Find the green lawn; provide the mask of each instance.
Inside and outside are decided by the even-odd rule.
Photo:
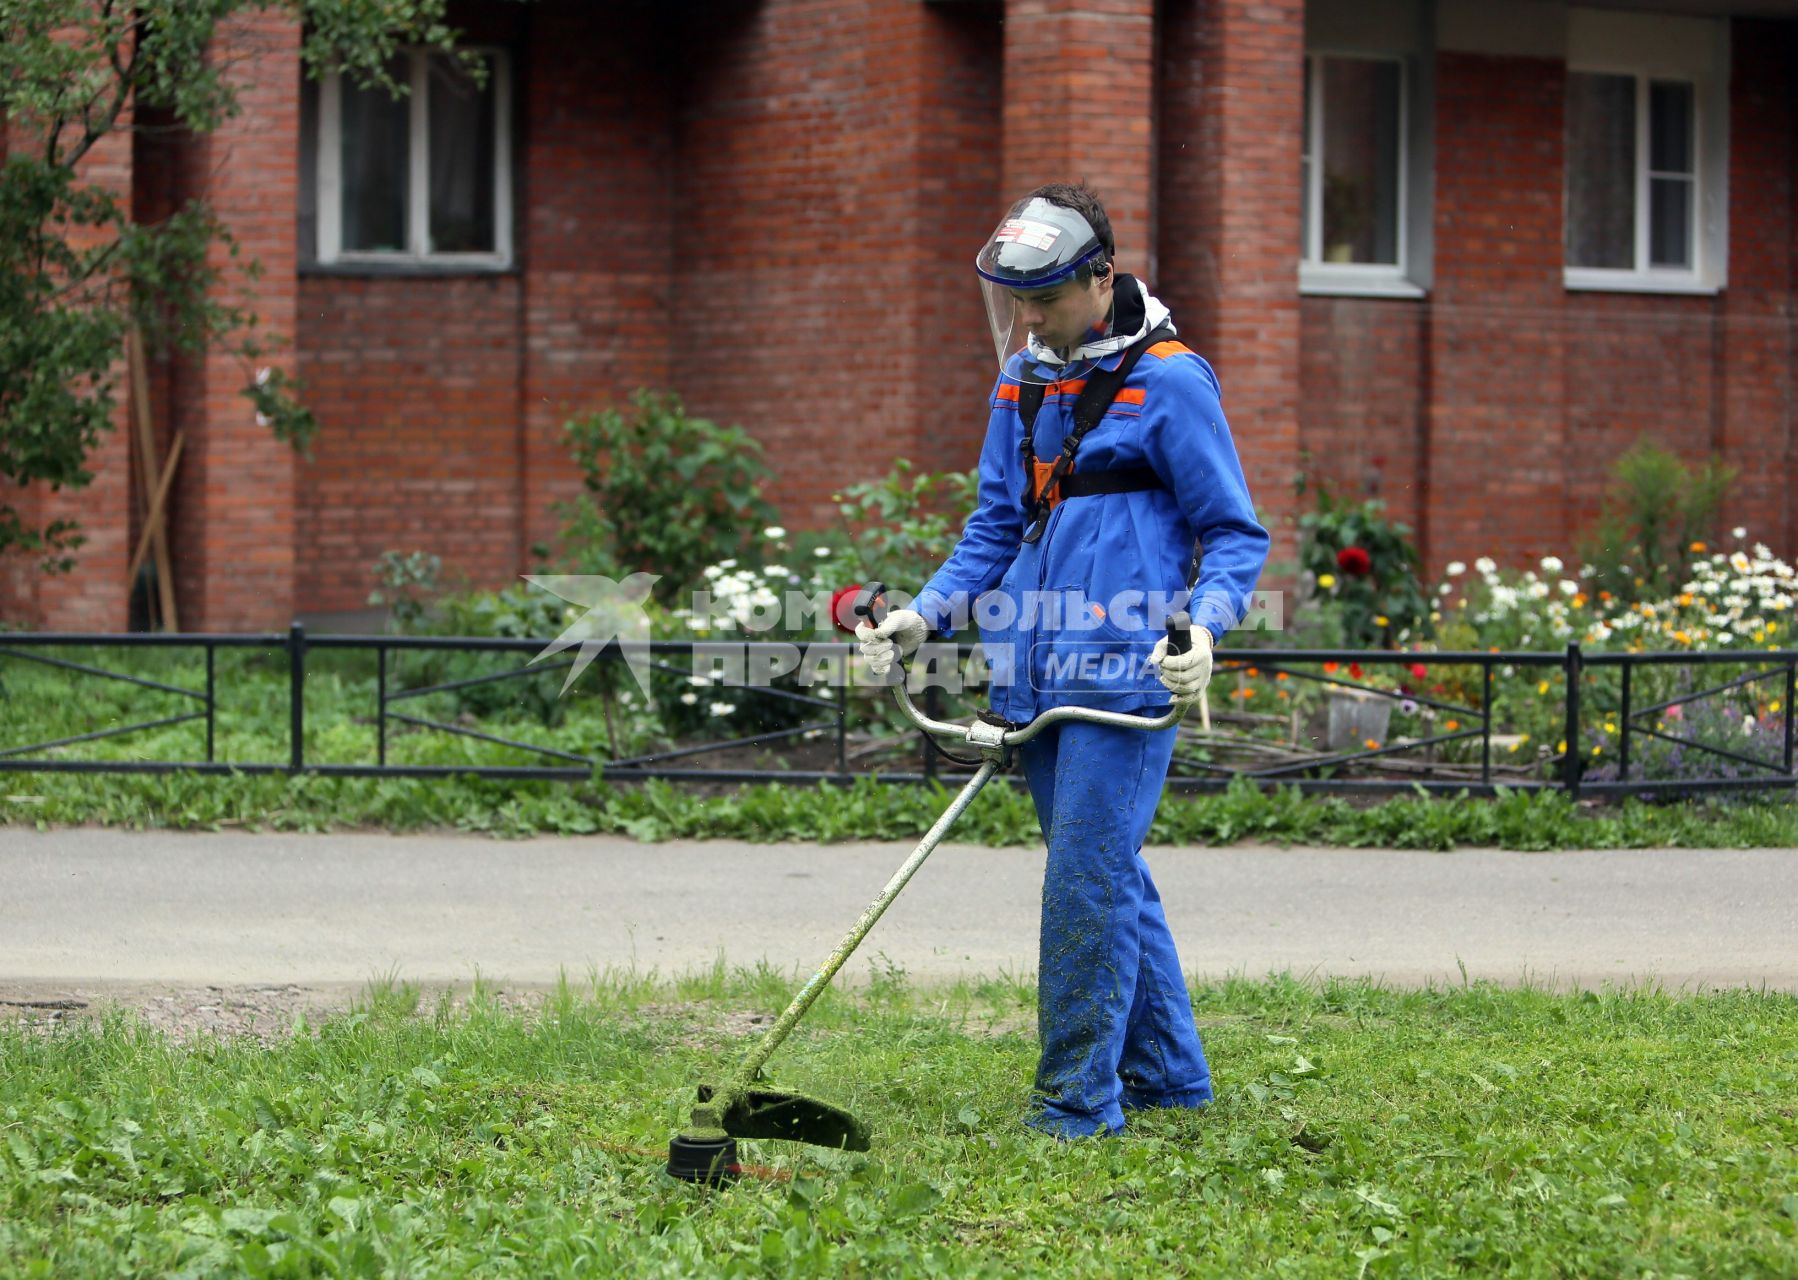
[[[54,1033],[0,1030],[0,1275],[759,1275],[1794,1276],[1798,1261],[1798,1000],[1777,994],[1545,993],[1483,986],[1420,993],[1278,980],[1200,987],[1194,997],[1221,1093],[1208,1112],[1142,1116],[1125,1137],[1059,1146],[1018,1122],[1034,1052],[1032,987],[1011,981],[914,990],[889,970],[854,995],[829,995],[774,1061],[774,1079],[851,1105],[876,1131],[867,1157],[760,1143],[746,1153],[765,1172],[717,1193],[667,1180],[659,1164],[695,1081],[714,1077],[742,1047],[743,1010],[776,1010],[791,983],[769,972],[703,975],[678,984],[611,978],[558,993],[533,1013],[478,999],[466,1015],[389,986],[357,1010],[267,1050],[245,1042],[176,1046],[117,1017],[100,1027]]]

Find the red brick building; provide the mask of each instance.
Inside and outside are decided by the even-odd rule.
[[[976,458],[991,364],[970,259],[1010,197],[1044,180],[1087,178],[1112,208],[1125,267],[1143,274],[1215,366],[1256,496],[1271,516],[1290,515],[1302,460],[1349,492],[1376,491],[1418,529],[1429,560],[1566,552],[1595,512],[1609,462],[1643,432],[1695,459],[1715,450],[1740,469],[1731,517],[1785,553],[1798,541],[1793,380],[1798,2],[1715,0],[1586,9],[1540,0],[713,0],[673,6],[484,2],[455,13],[494,71],[481,89],[424,54],[405,64],[417,92],[400,104],[301,77],[296,29],[264,16],[225,31],[217,56],[239,58],[246,111],[211,137],[175,145],[143,135],[102,158],[143,219],[194,193],[208,196],[265,268],[254,299],[323,428],[311,458],[296,458],[255,423],[232,360],[210,360],[159,371],[155,418],[186,433],[172,537],[184,628],[271,627],[297,613],[360,607],[382,550],[429,550],[476,584],[507,582],[555,528],[551,505],[578,487],[558,434],[563,421],[647,385],[678,389],[696,412],[747,426],[767,444],[789,523],[821,522],[832,490],[906,455],[926,468],[967,467]],[[0,576],[0,615],[57,627],[123,627],[132,518],[124,432],[96,458],[97,484],[71,501],[92,539],[74,576],[45,583],[16,563]]]

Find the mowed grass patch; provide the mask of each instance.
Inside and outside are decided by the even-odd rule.
[[[613,978],[561,990],[527,1012],[479,996],[463,1011],[395,985],[374,990],[356,1010],[265,1049],[247,1042],[171,1042],[116,1015],[99,1025],[52,1032],[0,1029],[0,1273],[31,1275],[1269,1275],[1790,1276],[1798,1271],[1798,999],[1775,994],[1553,993],[1484,985],[1406,993],[1358,983],[1234,982],[1197,988],[1194,1001],[1220,1089],[1208,1111],[1142,1114],[1121,1138],[1060,1145],[1021,1127],[1021,1108],[1035,1055],[1032,987],[1016,980],[913,989],[896,970],[879,970],[853,994],[830,993],[773,1061],[773,1079],[847,1104],[872,1124],[876,1148],[866,1157],[770,1143],[746,1146],[760,1173],[719,1192],[669,1181],[659,1165],[699,1080],[717,1079],[793,987],[790,974],[713,972],[675,983]]]

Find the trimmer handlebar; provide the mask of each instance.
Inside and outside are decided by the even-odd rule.
[[[912,701],[903,679],[893,686],[896,699],[902,711],[920,729],[929,734],[982,745],[1009,747],[1023,744],[1058,722],[1076,722],[1147,731],[1155,731],[1176,726],[1184,716],[1187,704],[1175,703],[1166,714],[1154,718],[1082,707],[1058,707],[1042,713],[1024,726],[998,733],[978,722],[972,726],[937,720],[922,713]],[[871,580],[858,591],[853,602],[853,614],[878,626],[886,618],[885,583]],[[1168,652],[1177,654],[1189,652],[1192,648],[1191,619],[1185,611],[1167,617]],[[987,742],[984,727],[995,741]]]

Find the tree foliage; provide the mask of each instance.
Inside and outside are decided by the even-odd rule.
[[[206,134],[239,111],[234,67],[213,50],[220,24],[243,14],[284,13],[305,24],[300,58],[309,75],[337,69],[361,84],[405,92],[388,74],[389,58],[401,45],[451,46],[456,32],[444,22],[444,0],[0,0],[0,115],[10,142],[0,174],[0,478],[18,485],[74,490],[91,482],[85,461],[114,420],[126,332],[136,325],[153,351],[234,353],[246,368],[243,393],[277,437],[303,448],[316,425],[283,371],[262,366],[275,341],[258,334],[254,307],[223,299],[227,272],[252,286],[258,270],[205,201],[192,198],[159,223],[145,224],[83,164],[104,139],[131,128]],[[51,571],[68,569],[82,537],[72,520],[37,523],[0,501],[0,553],[16,548],[41,553]]]

